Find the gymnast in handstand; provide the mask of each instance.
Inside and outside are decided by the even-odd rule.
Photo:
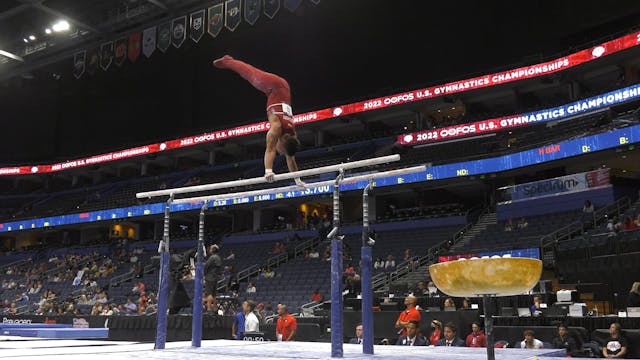
[[[274,180],[273,164],[277,153],[285,155],[288,168],[290,172],[298,171],[295,155],[301,144],[297,138],[292,115],[290,88],[286,80],[274,74],[263,71],[243,62],[226,55],[212,62],[215,67],[234,71],[256,88],[267,95],[267,113],[270,127],[266,136],[266,145],[264,157],[265,178],[269,183]],[[297,185],[305,186],[299,177],[295,179]]]

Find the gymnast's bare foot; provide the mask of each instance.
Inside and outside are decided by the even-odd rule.
[[[227,62],[231,60],[235,60],[229,55],[224,55],[224,56],[220,58],[213,61],[213,66],[217,67],[218,68],[227,68]]]

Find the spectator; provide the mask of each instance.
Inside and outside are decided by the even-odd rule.
[[[444,302],[444,306],[443,306],[445,310],[448,309],[454,309],[455,311],[456,307],[454,301],[453,302],[452,298],[446,298]]]
[[[388,255],[385,264],[385,270],[390,271],[394,270],[396,266],[396,264],[393,256],[392,255]]]
[[[344,272],[344,275],[347,277],[353,277],[356,273],[356,272],[354,267],[350,262]]]
[[[264,278],[273,278],[275,277],[275,273],[272,269],[268,268],[266,270],[262,272],[263,279]]]
[[[251,332],[259,332],[259,321],[257,317],[254,312],[256,305],[255,301],[249,300],[243,301],[243,310],[245,319],[244,324],[244,333]]]
[[[509,232],[513,231],[514,226],[513,223],[512,219],[510,218],[505,225],[504,230],[505,232]]]
[[[423,296],[428,295],[428,290],[426,287],[424,282],[423,281],[419,281],[416,288],[413,292],[415,296]]]
[[[535,295],[533,298],[533,304],[530,308],[530,313],[531,311],[532,316],[538,316],[542,314],[541,307],[541,302],[540,297],[539,295]]]
[[[232,331],[231,335],[232,339],[237,340],[242,340],[242,333],[244,332],[245,326],[245,322],[244,303],[243,306],[243,311],[240,311],[236,314],[232,324]]]
[[[137,306],[135,303],[134,304],[130,298],[128,298],[126,303],[123,307],[123,312],[129,314],[133,314],[137,313]]]
[[[97,302],[95,302],[91,312],[91,315],[97,316],[95,315],[101,315],[103,310],[101,304]]]
[[[318,248],[311,250],[308,255],[308,258],[311,259],[319,259],[319,253],[317,249]]]
[[[525,339],[521,342],[520,347],[523,349],[542,349],[543,347],[543,342],[535,338],[535,334],[533,330],[528,329],[524,331],[524,335]]]
[[[421,321],[421,316],[418,310],[416,309],[417,299],[414,295],[410,295],[405,298],[404,304],[406,305],[406,309],[400,314],[396,322],[395,327],[397,329],[401,329],[399,335],[401,336],[406,335],[406,326],[411,320],[419,322]]]
[[[384,268],[385,264],[384,260],[382,258],[378,257],[374,263],[374,269],[380,269]]]
[[[12,315],[16,315],[18,314],[18,310],[17,305],[14,301],[13,303],[11,303],[8,313]]]
[[[264,305],[264,309],[262,310],[260,314],[263,319],[270,316],[274,315],[273,309],[271,303],[266,303],[268,304]]]
[[[471,304],[469,299],[468,298],[464,298],[463,300],[462,307],[463,310],[467,310],[471,309]]]
[[[249,282],[246,289],[246,293],[249,294],[254,294],[256,293],[256,289],[255,285],[251,282]]]
[[[323,301],[323,296],[320,291],[319,288],[316,288],[312,295],[311,300],[313,302],[319,302]]]
[[[276,337],[278,341],[294,341],[297,328],[297,322],[295,318],[288,313],[287,306],[283,304],[279,304],[277,308],[278,314],[280,316],[277,321],[276,330]]]
[[[409,261],[413,259],[413,255],[412,254],[411,249],[406,249],[404,253],[404,257],[403,260],[405,261]]]
[[[360,344],[362,343],[363,335],[363,327],[361,323],[359,323],[356,325],[355,332],[356,336],[355,338],[351,338],[349,341],[350,344]]]
[[[640,282],[634,282],[629,293],[628,300],[628,306],[631,307],[639,307],[640,305]]]
[[[112,316],[114,313],[112,309],[111,305],[108,304],[104,306],[103,310],[101,315],[106,316]]]
[[[602,350],[604,358],[625,358],[628,351],[628,343],[626,339],[622,334],[621,330],[621,325],[618,323],[612,323],[609,328],[610,332],[610,336]]]
[[[456,336],[457,329],[454,323],[449,322],[445,325],[444,330],[444,337],[437,342],[436,346],[460,347],[465,347],[465,342],[461,339]]]
[[[472,322],[472,333],[469,334],[466,339],[466,346],[469,347],[483,347],[483,348],[487,346],[486,337],[481,329],[479,322]]]
[[[413,320],[408,322],[405,328],[406,335],[399,337],[395,345],[410,346],[427,346],[427,340],[422,336],[418,332],[419,326],[419,322]]]
[[[274,247],[271,252],[273,254],[279,254],[283,251],[283,247],[281,243],[277,241]]]
[[[437,287],[435,285],[432,281],[429,281],[427,285],[427,288],[429,292],[429,296],[434,297],[435,297],[439,296]]]
[[[517,225],[517,228],[520,230],[525,229],[528,225],[528,223],[524,217],[522,217],[519,221]]]
[[[589,201],[591,200],[585,200],[585,202],[583,206],[583,213],[593,213],[594,211],[594,205]]]
[[[625,219],[623,227],[624,232],[625,231],[632,231],[637,229],[638,227],[636,223],[631,217],[627,216]]]
[[[552,344],[553,348],[558,349],[566,349],[566,355],[572,356],[576,354],[577,350],[577,346],[575,340],[569,335],[567,326],[561,323],[558,327],[558,336],[552,340]]]

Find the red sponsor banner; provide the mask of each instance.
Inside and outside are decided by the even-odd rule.
[[[377,98],[301,114],[294,115],[294,121],[297,125],[330,119],[340,116],[380,109],[396,105],[414,102],[446,95],[459,93],[551,74],[636,46],[640,43],[640,32],[635,32],[593,47],[547,62],[459,81]],[[0,168],[0,176],[22,175],[26,174],[54,172],[154,153],[161,151],[185,147],[267,131],[269,123],[259,122],[238,127],[139,147],[56,164],[12,167]],[[487,128],[492,123],[496,126],[495,119],[485,121]],[[463,133],[469,129],[454,129],[450,131]],[[486,128],[490,131],[499,130]]]

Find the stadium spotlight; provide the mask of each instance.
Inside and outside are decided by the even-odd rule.
[[[49,28],[46,28],[45,31],[46,34],[51,34],[52,32],[53,31]]]
[[[70,29],[70,24],[65,20],[60,20],[52,26],[53,31],[55,32],[59,32],[66,31]]]
[[[34,35],[30,35],[29,38],[29,40],[34,41],[36,40],[36,37]]]
[[[23,40],[26,44],[27,43],[29,42],[27,38],[23,38]]]

